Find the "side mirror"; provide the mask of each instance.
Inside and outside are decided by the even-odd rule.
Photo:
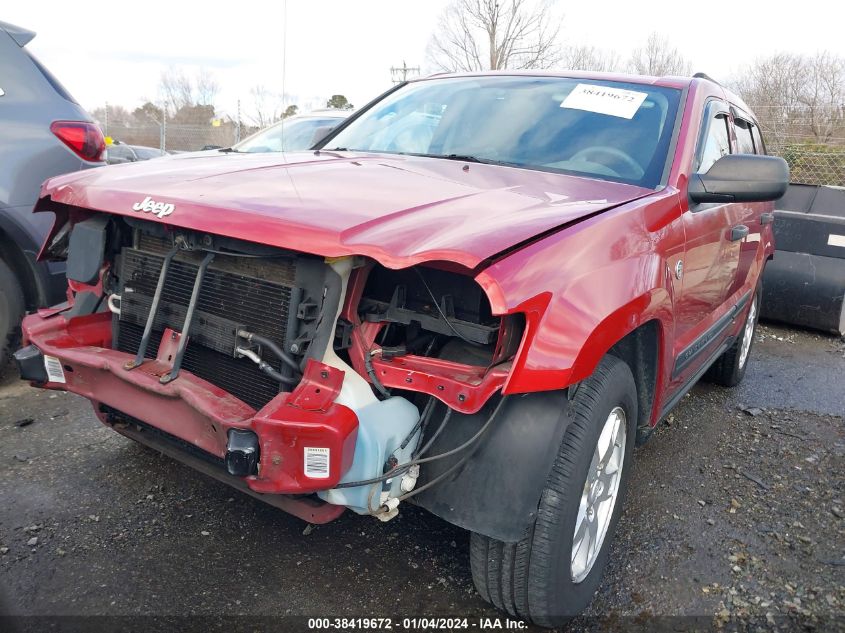
[[[311,142],[309,147],[313,147],[319,143],[324,139],[334,130],[336,126],[322,126],[315,128],[311,141]]]
[[[688,194],[691,201],[696,203],[719,202],[756,202],[776,200],[784,195],[789,183],[789,167],[784,159],[777,157],[755,155],[737,154],[723,156],[716,161],[705,174],[692,174],[688,184]]]

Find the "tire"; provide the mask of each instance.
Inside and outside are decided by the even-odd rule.
[[[0,371],[4,368],[10,351],[16,344],[19,338],[20,330],[20,323],[25,311],[25,305],[23,293],[16,277],[4,260],[0,259]]]
[[[580,613],[588,606],[600,582],[607,561],[610,545],[624,503],[636,434],[637,394],[634,380],[628,364],[612,356],[605,356],[592,376],[578,386],[570,403],[570,422],[541,496],[536,520],[525,538],[517,543],[504,543],[476,533],[472,533],[470,553],[473,580],[481,596],[509,614],[546,627],[559,626]],[[602,434],[607,424],[619,430],[610,462],[621,464],[621,472],[615,483],[616,495],[591,516],[603,518],[606,529],[591,563],[573,566],[572,555],[576,524],[590,468],[595,465],[594,457],[600,437],[605,445],[611,445]]]
[[[759,318],[762,292],[762,284],[758,284],[744,316],[744,324],[736,340],[714,363],[703,376],[706,381],[725,387],[734,387],[742,381],[746,372]],[[743,348],[747,341],[747,348],[743,352]]]

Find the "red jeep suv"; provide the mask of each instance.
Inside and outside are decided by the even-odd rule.
[[[89,398],[103,423],[314,524],[331,521],[347,509],[388,522],[407,500],[471,532],[471,568],[480,595],[512,615],[552,626],[583,610],[598,586],[623,503],[634,447],[703,375],[726,387],[740,382],[747,367],[759,306],[761,271],[773,252],[771,201],[783,195],[789,176],[784,160],[767,157],[754,116],[739,98],[706,77],[666,78],[574,73],[506,72],[433,77],[401,84],[352,116],[311,151],[285,154],[221,153],[179,156],[53,178],[44,184],[36,210],[56,215],[40,257],[68,262],[68,302],[26,317],[17,361],[23,378],[42,388],[70,390]]]

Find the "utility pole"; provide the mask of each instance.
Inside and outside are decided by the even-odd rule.
[[[392,81],[395,84],[402,83],[415,76],[419,76],[420,72],[420,67],[408,67],[404,59],[401,67],[391,67],[390,69]]]
[[[166,151],[166,138],[167,116],[167,104],[163,103],[160,111],[161,113],[160,134],[160,147],[161,151]]]
[[[236,136],[235,143],[240,142],[241,132],[241,102],[239,98],[237,101],[237,111],[236,132]]]

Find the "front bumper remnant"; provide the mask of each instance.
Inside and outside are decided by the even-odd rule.
[[[224,390],[182,369],[177,379],[162,384],[161,378],[173,371],[172,356],[164,353],[126,372],[125,367],[134,357],[111,348],[111,313],[100,313],[71,318],[60,312],[43,311],[26,317],[22,325],[24,346],[15,356],[23,378],[43,388],[67,390],[92,400],[99,418],[120,432],[187,462],[203,462],[201,470],[227,482],[264,498],[286,495],[285,507],[303,500],[290,495],[305,495],[334,487],[352,464],[358,428],[358,418],[352,410],[334,402],[343,382],[343,371],[310,359],[300,383],[291,393],[280,393],[258,411]],[[256,474],[234,478],[224,467],[231,432],[246,431],[257,436],[259,461]],[[309,521],[332,520],[344,507],[330,505],[324,512],[313,514],[321,502],[311,499],[303,509]],[[61,366],[64,382],[57,381],[46,361]],[[309,469],[308,450],[321,456],[316,472],[312,461]]]

